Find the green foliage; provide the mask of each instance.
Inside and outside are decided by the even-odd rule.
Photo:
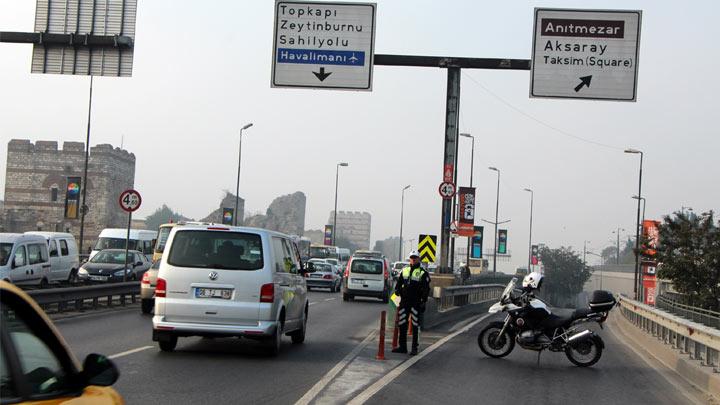
[[[720,305],[718,301],[720,294],[720,222],[716,224],[713,211],[701,214],[701,215],[677,213],[672,216],[665,216],[663,222],[660,226],[660,237],[657,253],[657,259],[660,264],[658,268],[658,277],[672,281],[674,287],[677,291],[687,295],[691,305],[699,306],[718,311]]]
[[[584,285],[590,277],[591,273],[588,267],[583,264],[580,254],[567,247],[561,247],[558,249],[551,249],[544,246],[540,251],[545,274],[544,279],[540,293],[551,305],[565,307],[575,307],[576,299],[577,294],[583,291]]]
[[[634,239],[629,238],[623,242],[621,246],[619,264],[635,264],[635,244]],[[604,248],[601,252],[601,257],[604,264],[615,264],[619,262],[616,260],[617,254],[617,245],[612,245]]]
[[[160,225],[172,221],[173,222],[186,221],[191,219],[185,217],[180,214],[173,211],[167,205],[163,204],[162,207],[158,208],[154,213],[146,217],[145,221],[147,229],[152,230],[157,230]]]

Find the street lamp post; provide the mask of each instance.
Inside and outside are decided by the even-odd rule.
[[[618,231],[613,231],[614,234],[615,232],[617,237],[616,252],[616,265],[619,265],[620,247],[620,231],[625,231],[625,229],[623,228],[618,227],[617,230]]]
[[[639,286],[640,282],[639,271],[639,253],[640,231],[640,214],[641,210],[640,203],[641,203],[640,199],[642,196],[641,189],[642,191],[642,170],[644,153],[642,151],[635,149],[626,149],[624,153],[636,154],[640,155],[639,173],[638,202],[637,208],[636,233],[635,265],[634,282],[635,282],[634,287],[635,299],[638,300],[641,292]]]
[[[400,230],[399,237],[399,252],[398,261],[402,261],[403,239],[403,226],[404,204],[404,192],[411,187],[411,185],[407,185],[402,189],[401,206]]]
[[[495,240],[493,256],[493,273],[495,276],[496,270],[497,260],[498,228],[499,204],[499,197],[500,175],[500,170],[494,167],[490,167],[487,169],[492,170],[497,172],[497,181],[496,204],[495,227],[494,238]]]
[[[335,201],[334,208],[334,217],[333,221],[332,240],[332,245],[335,246],[336,235],[338,230],[337,229],[337,207],[338,187],[339,171],[339,167],[347,167],[349,163],[341,162],[336,165],[336,168]]]
[[[529,238],[528,247],[529,245],[528,256],[528,274],[531,272],[530,267],[531,269],[532,247],[532,235],[533,213],[533,207],[534,193],[532,189],[526,188],[525,187],[524,191],[530,192],[531,197],[530,212]]]
[[[236,189],[235,206],[233,214],[233,225],[237,226],[238,209],[239,201],[239,186],[241,167],[241,159],[242,141],[242,137],[243,131],[253,126],[253,123],[248,123],[240,129],[239,143],[238,162],[238,169],[236,185]]]
[[[474,161],[474,154],[475,138],[471,134],[465,133],[459,133],[460,136],[472,139],[471,156],[470,180],[470,186],[472,189],[473,185]],[[471,246],[472,240],[472,236],[468,238],[467,245],[466,266],[469,267]]]
[[[644,224],[645,218],[645,217],[646,197],[639,197],[642,201],[642,222],[640,223],[642,229],[642,224]],[[638,196],[632,196],[633,199],[638,199]]]

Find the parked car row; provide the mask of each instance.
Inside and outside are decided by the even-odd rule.
[[[77,282],[79,263],[78,249],[73,236],[67,233],[47,232],[28,232],[23,234],[17,233],[0,233],[0,279],[19,285],[34,285],[45,287],[51,282]]]

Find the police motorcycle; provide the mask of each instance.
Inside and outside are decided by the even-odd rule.
[[[581,327],[586,322],[596,322],[602,327],[610,311],[616,302],[612,294],[606,291],[598,290],[590,294],[588,308],[582,308],[566,313],[553,313],[544,302],[534,296],[534,291],[540,288],[543,277],[540,273],[532,272],[523,279],[520,295],[516,293],[517,278],[513,278],[508,284],[502,294],[500,300],[489,309],[490,313],[508,312],[504,320],[490,323],[478,334],[478,344],[482,352],[490,357],[501,358],[511,353],[516,343],[523,349],[538,351],[538,365],[541,352],[546,349],[555,352],[564,352],[569,360],[574,364],[581,367],[592,366],[600,359],[604,345],[602,338],[591,330]]]

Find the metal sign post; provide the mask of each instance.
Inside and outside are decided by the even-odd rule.
[[[140,207],[142,200],[140,194],[136,191],[132,189],[123,191],[120,195],[119,200],[120,208],[127,212],[128,212],[128,221],[125,245],[125,257],[124,261],[125,263],[123,271],[123,282],[127,281],[128,260],[129,246],[130,233],[132,216],[132,212],[136,211]],[[133,269],[135,264],[133,260]]]

